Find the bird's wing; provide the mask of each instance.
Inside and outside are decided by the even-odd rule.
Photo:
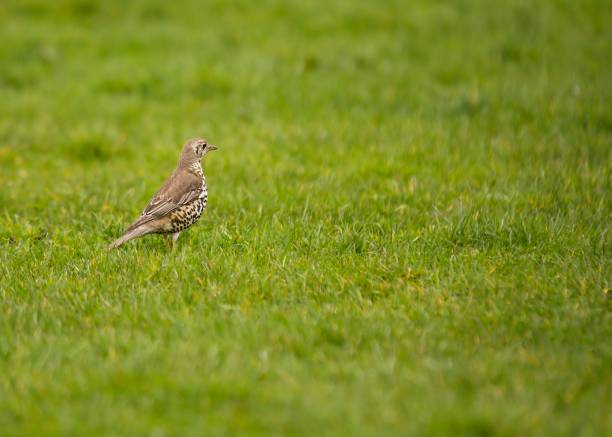
[[[149,222],[163,217],[182,206],[186,205],[200,197],[204,189],[201,177],[191,173],[185,172],[178,174],[173,174],[171,177],[153,197],[143,211],[139,219],[128,228],[128,231]]]

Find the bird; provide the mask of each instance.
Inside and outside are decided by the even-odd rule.
[[[133,239],[149,234],[171,234],[173,252],[176,248],[176,242],[181,232],[197,222],[208,204],[208,190],[205,177],[201,163],[202,158],[208,153],[218,149],[215,145],[208,143],[204,138],[195,138],[187,141],[183,146],[177,166],[170,176],[149,202],[138,219],[127,228],[121,237],[112,242],[106,249],[110,250],[116,248]]]

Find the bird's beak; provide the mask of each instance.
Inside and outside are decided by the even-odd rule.
[[[218,149],[218,147],[214,145],[210,144],[209,143],[208,148],[209,150],[213,151]]]

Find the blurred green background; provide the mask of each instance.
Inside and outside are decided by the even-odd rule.
[[[1,1],[0,10],[0,435],[603,435],[611,432],[610,259],[612,95],[612,7],[605,0],[309,1]],[[204,159],[211,200],[207,214],[179,239],[179,251],[171,253],[160,237],[143,238],[108,254],[104,249],[137,215],[172,170],[184,140],[202,135],[221,149]]]

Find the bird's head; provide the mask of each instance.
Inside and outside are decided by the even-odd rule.
[[[200,138],[196,138],[190,140],[186,142],[183,148],[181,156],[181,161],[190,163],[195,162],[201,160],[204,155],[213,150],[217,150],[216,146],[208,143],[207,140]]]

